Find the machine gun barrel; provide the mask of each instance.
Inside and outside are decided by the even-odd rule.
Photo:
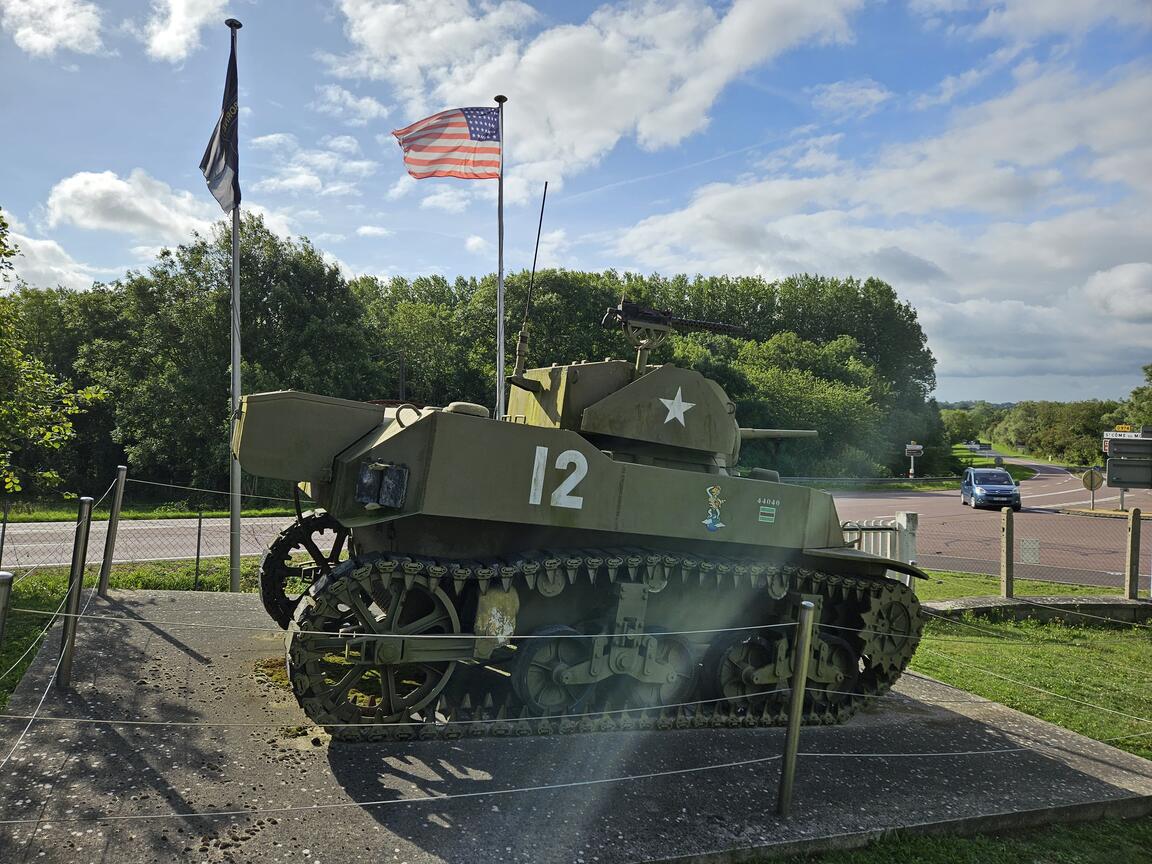
[[[746,335],[748,330],[745,326],[680,317],[667,310],[657,310],[627,301],[622,301],[618,306],[607,310],[602,323],[606,327],[618,324],[628,326],[660,330],[667,330],[704,331],[730,335]]]

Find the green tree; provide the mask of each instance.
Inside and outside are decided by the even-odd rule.
[[[103,395],[97,388],[74,389],[69,381],[53,375],[40,360],[28,354],[20,335],[22,329],[18,306],[11,297],[0,297],[0,487],[8,494],[21,492],[27,483],[35,488],[46,489],[58,485],[61,479],[59,473],[49,463],[50,455],[59,450],[74,437],[73,418]],[[8,224],[0,213],[0,273],[11,269],[11,259],[19,252],[9,238]]]

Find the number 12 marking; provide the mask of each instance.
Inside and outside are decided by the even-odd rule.
[[[574,468],[551,493],[550,502],[551,506],[573,509],[582,509],[584,497],[571,494],[585,477],[588,469],[587,459],[581,451],[570,449],[562,452],[558,455],[554,464],[555,469],[562,471],[570,467]],[[535,449],[535,458],[530,486],[529,503],[533,505],[540,505],[542,501],[545,475],[549,454],[549,448],[538,445]]]

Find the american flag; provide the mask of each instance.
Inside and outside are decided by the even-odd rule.
[[[463,179],[494,179],[500,176],[501,135],[498,109],[489,107],[469,107],[445,110],[393,132],[404,153],[404,160],[410,175],[418,179],[430,177],[453,177]]]

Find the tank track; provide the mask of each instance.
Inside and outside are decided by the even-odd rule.
[[[804,715],[805,724],[839,724],[889,690],[912,658],[923,626],[918,599],[907,585],[885,577],[835,574],[796,566],[712,556],[671,554],[649,549],[607,548],[531,552],[509,560],[454,561],[370,552],[344,562],[309,588],[296,610],[286,638],[288,670],[295,695],[309,717],[338,740],[397,741],[488,736],[539,735],[628,730],[759,727],[784,725],[787,715],[787,694],[756,691],[743,695],[714,697],[718,688],[698,681],[682,702],[643,707],[609,699],[557,717],[531,711],[510,686],[475,693],[474,665],[449,670],[443,683],[417,706],[386,715],[379,706],[374,717],[331,695],[345,682],[326,683],[314,668],[319,656],[337,641],[316,633],[332,630],[333,609],[347,610],[358,588],[362,597],[407,594],[415,587],[425,596],[438,592],[455,605],[472,584],[483,594],[494,586],[551,597],[579,581],[648,583],[673,592],[680,583],[721,591],[766,592],[788,611],[803,597],[821,600],[814,643],[819,649],[844,658],[844,682],[834,687],[813,683],[811,669]],[[782,628],[759,631],[771,641],[793,631]],[[705,655],[703,675],[713,674],[716,663]],[[464,688],[444,686],[465,675]],[[727,635],[728,644],[740,638],[749,641],[743,634]],[[727,634],[717,632],[714,646]]]

